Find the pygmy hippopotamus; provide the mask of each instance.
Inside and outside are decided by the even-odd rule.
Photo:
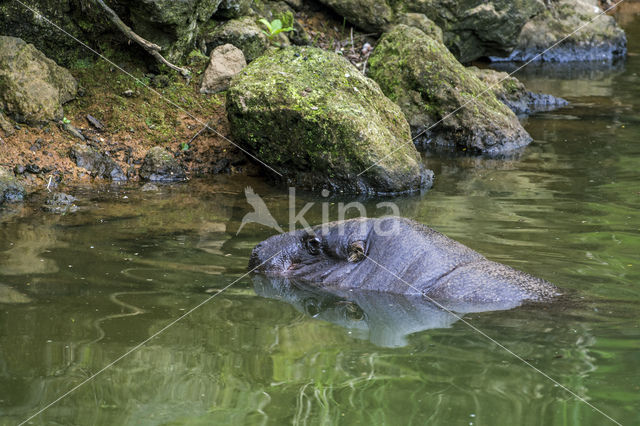
[[[355,290],[384,292],[408,295],[420,295],[437,302],[474,305],[476,310],[510,309],[528,301],[547,301],[560,294],[557,288],[548,282],[502,264],[491,261],[473,250],[420,223],[400,217],[359,218],[315,226],[309,230],[299,230],[270,237],[256,246],[252,252],[249,268],[263,274],[290,278],[329,290]]]

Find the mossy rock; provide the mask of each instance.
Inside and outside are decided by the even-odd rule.
[[[520,32],[525,24],[533,17],[545,9],[542,0],[404,0],[397,6],[406,12],[423,13],[436,23],[444,32],[444,39],[446,45],[459,61],[466,63],[482,57],[508,55],[516,45]]]
[[[13,173],[6,169],[7,168],[0,167],[0,205],[6,202],[11,202],[20,201],[24,198],[25,190],[21,183],[16,178]]]
[[[221,5],[222,0],[192,0],[186,1],[164,0],[147,0],[143,1],[123,1],[123,18],[128,17],[132,24],[132,29],[141,36],[159,45],[163,48],[162,54],[171,61],[178,61],[193,48],[194,41],[198,33],[199,26],[211,18]]]
[[[310,47],[289,47],[268,53],[257,59],[235,78],[227,94],[227,111],[234,140],[266,165],[265,169],[291,185],[310,190],[326,189],[349,193],[398,193],[416,190],[431,185],[432,173],[423,168],[419,154],[411,142],[409,127],[400,109],[384,95],[376,83],[365,77],[345,59],[333,53]]]
[[[395,23],[402,24],[412,27],[416,27],[431,37],[441,42],[444,42],[443,33],[441,28],[425,15],[420,13],[405,13],[400,15],[396,18]]]
[[[370,69],[369,74],[380,86],[385,94],[400,105],[411,126],[416,143],[421,148],[437,148],[449,151],[463,151],[471,153],[500,154],[526,145],[532,140],[511,110],[497,99],[488,86],[461,65],[442,43],[414,27],[398,25],[382,37],[369,59]]]
[[[319,1],[335,10],[339,15],[344,17],[350,22],[357,27],[368,32],[378,33],[382,33],[385,29],[394,19],[394,11],[389,1],[385,0],[319,0]]]
[[[145,156],[143,164],[140,169],[139,175],[142,180],[157,182],[172,182],[184,180],[186,176],[185,170],[169,152],[163,148],[158,146],[150,149]]]
[[[58,120],[63,118],[63,112],[62,105],[75,97],[77,90],[77,83],[69,71],[59,66],[32,45],[25,42],[19,38],[0,36],[0,108],[13,117],[16,121],[34,124],[44,123],[50,120]]]
[[[240,19],[234,19],[226,22],[207,33],[202,36],[207,52],[210,52],[217,47],[226,44],[231,44],[243,51],[246,61],[250,62],[263,54],[269,48],[269,41],[256,22],[257,18],[248,16]]]
[[[524,26],[518,38],[517,43],[511,54],[506,57],[490,57],[495,61],[537,61],[558,62],[608,60],[625,55],[627,42],[624,31],[618,26],[613,17],[606,15],[599,16],[602,12],[598,0],[558,0],[549,3],[548,10],[537,15]],[[569,34],[573,35],[551,49],[547,49],[564,38]],[[574,34],[575,30],[588,24],[587,28]]]

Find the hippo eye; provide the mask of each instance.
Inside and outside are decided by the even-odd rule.
[[[347,250],[348,257],[348,261],[353,263],[358,262],[362,260],[366,257],[365,252],[365,247],[363,241],[355,241],[350,243]]]
[[[304,241],[304,245],[306,249],[310,254],[314,255],[318,255],[321,251],[321,242],[319,238],[315,236],[311,235],[310,235],[306,237]]]

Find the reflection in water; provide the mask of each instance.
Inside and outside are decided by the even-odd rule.
[[[408,297],[400,295],[375,292],[346,292],[345,296],[341,296],[280,277],[268,277],[261,275],[253,275],[254,289],[259,296],[284,301],[311,317],[333,323],[345,328],[355,337],[368,340],[379,346],[388,347],[401,347],[407,344],[406,337],[412,333],[435,328],[445,328],[457,321],[459,317],[442,309],[421,297]]]

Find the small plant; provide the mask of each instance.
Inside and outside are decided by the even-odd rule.
[[[67,117],[63,117],[62,121],[64,125],[65,124],[70,124],[71,122]]]
[[[279,34],[283,32],[288,32],[293,31],[293,16],[291,12],[287,12],[280,17],[280,19],[275,19],[270,22],[263,18],[258,21],[266,27],[267,31],[263,30],[263,33],[268,37],[270,42],[274,42],[275,37]]]
[[[190,147],[189,144],[185,142],[181,142],[180,147],[182,151],[186,151],[189,150]]]

